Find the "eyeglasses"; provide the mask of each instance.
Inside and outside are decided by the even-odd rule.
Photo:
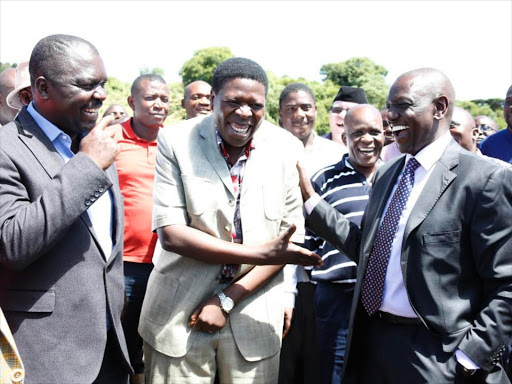
[[[331,109],[331,113],[336,114],[340,114],[344,111],[348,111],[349,108],[344,108],[346,109],[339,107],[332,107]]]
[[[494,128],[488,125],[484,124],[483,124],[478,127],[478,128],[484,132],[491,131],[497,131]]]

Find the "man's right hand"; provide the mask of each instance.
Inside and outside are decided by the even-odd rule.
[[[289,229],[274,239],[263,245],[263,251],[266,261],[264,264],[295,264],[309,266],[323,266],[323,262],[320,256],[315,253],[290,242],[290,239],[296,229],[296,225],[291,225]]]
[[[91,158],[101,169],[106,170],[114,161],[120,150],[120,146],[114,138],[115,132],[115,128],[108,126],[115,120],[111,114],[102,118],[96,125],[81,141],[79,150]]]

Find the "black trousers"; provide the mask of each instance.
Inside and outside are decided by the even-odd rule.
[[[351,342],[359,344],[353,348],[359,353],[355,356],[350,355],[348,363],[348,372],[343,383],[372,384],[405,384],[428,383],[444,384],[489,383],[509,383],[505,373],[501,365],[497,365],[495,370],[490,373],[479,369],[475,375],[468,377],[464,377],[456,359],[454,352],[444,352],[440,337],[435,335],[423,325],[404,325],[392,324],[376,316],[369,318],[362,310],[358,314],[358,328],[356,332],[357,338]]]
[[[122,356],[122,352],[114,332],[112,329],[107,332],[107,342],[100,371],[93,384],[128,384],[128,377],[131,372]]]
[[[283,340],[280,358],[279,384],[314,384],[318,382],[318,363],[317,365],[318,354],[314,306],[314,297],[316,285],[308,282],[298,282],[297,287],[298,292],[295,303],[295,311],[290,330],[288,334]]]

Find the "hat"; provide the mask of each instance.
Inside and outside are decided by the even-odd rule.
[[[361,88],[346,86],[341,86],[338,93],[332,102],[338,101],[345,101],[360,104],[368,104],[368,102],[365,91]]]
[[[23,89],[31,86],[30,80],[29,67],[29,61],[20,63],[16,68],[15,75],[15,87],[13,91],[9,93],[6,99],[8,105],[12,108],[21,109],[23,106],[20,99],[19,91]]]

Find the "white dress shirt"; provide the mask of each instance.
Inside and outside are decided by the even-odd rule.
[[[112,229],[113,203],[110,189],[107,193],[103,193],[87,210],[93,226],[94,231],[107,261],[111,254],[113,246],[112,233]],[[71,150],[71,138],[56,126],[45,118],[35,110],[31,102],[26,110],[32,117],[52,143],[65,164],[75,155]]]

